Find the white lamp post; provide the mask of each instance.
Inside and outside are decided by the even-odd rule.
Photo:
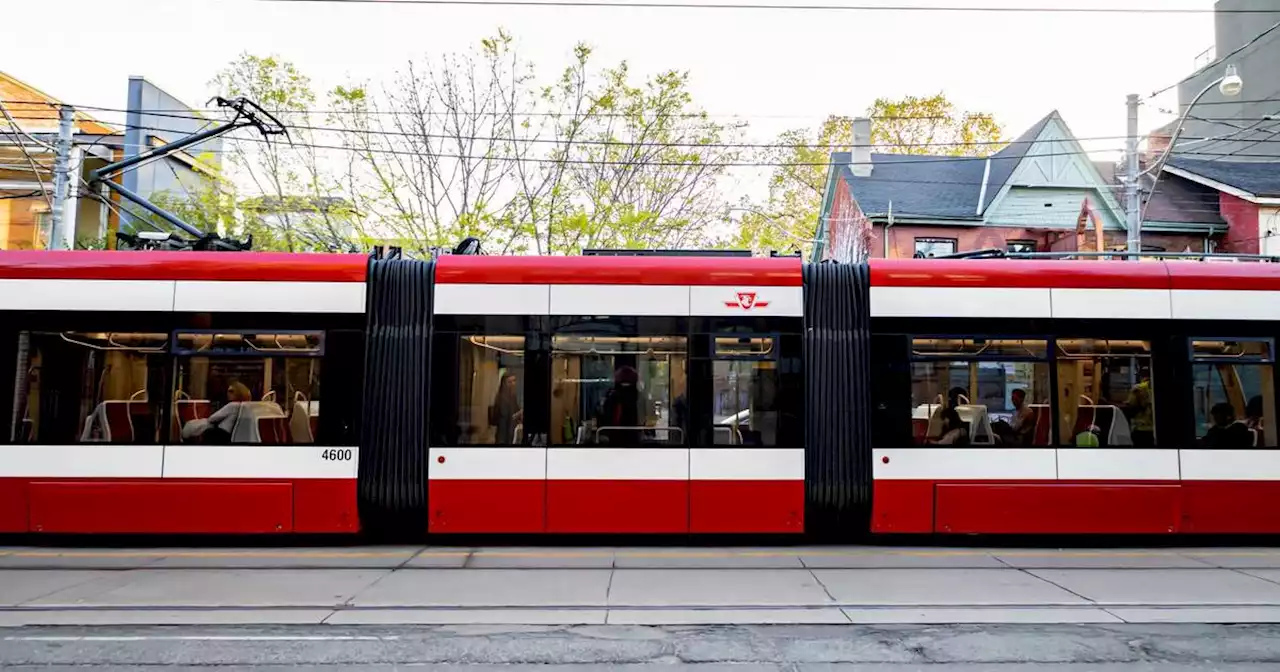
[[[1206,85],[1186,106],[1164,151],[1156,162],[1144,172],[1138,174],[1136,153],[1137,143],[1137,96],[1129,96],[1129,142],[1127,162],[1126,205],[1128,225],[1128,251],[1135,256],[1141,252],[1141,228],[1147,205],[1139,205],[1138,180],[1140,176],[1155,171],[1151,191],[1153,197],[1164,165],[1170,156],[1194,105],[1216,85],[1224,97],[1235,97],[1241,93],[1244,83],[1235,65],[1227,64],[1223,75]]]

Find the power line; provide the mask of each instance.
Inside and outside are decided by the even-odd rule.
[[[1266,36],[1280,28],[1280,22],[1277,22],[1248,41],[1227,54],[1212,61],[1188,76],[1171,85],[1153,92],[1147,98],[1153,98],[1182,84],[1206,72],[1223,63],[1228,59],[1238,54],[1252,46]],[[1264,10],[1273,13],[1279,10]],[[1224,14],[1228,10],[1219,10]]]
[[[451,117],[455,112],[440,110],[374,109],[299,108],[295,109],[272,109],[268,111],[278,115],[303,114],[351,114],[379,116]],[[800,114],[764,114],[758,113],[742,114],[695,112],[685,112],[665,115],[672,118],[707,119],[734,119],[738,120],[761,119],[801,119],[824,118],[835,116],[852,119],[858,115]],[[204,116],[178,114],[175,110],[164,108],[140,108],[132,109],[72,104],[75,108],[95,111],[124,113],[135,112],[153,116],[206,120]],[[468,117],[502,117],[514,115],[529,117],[557,118],[570,115],[554,112],[522,111],[517,113],[488,110],[476,110],[467,112]],[[870,120],[944,120],[953,118],[945,115],[871,115]],[[623,112],[595,112],[593,116],[604,118],[621,118],[633,115]],[[5,100],[4,103],[38,106],[56,107],[56,104],[30,101]],[[224,108],[190,108],[193,113],[212,113],[225,112]],[[994,115],[983,113],[964,114],[963,119],[992,119]]]
[[[809,4],[797,5],[754,3],[664,2],[648,2],[632,0],[619,0],[615,2],[604,2],[597,0],[256,0],[260,2],[284,3],[367,4],[394,5],[454,6],[556,7],[674,9],[754,10],[783,11],[895,12],[1068,14],[1152,14],[1199,15],[1215,13],[1214,9],[1153,7],[1089,7],[1055,6],[1046,7],[955,5],[882,5],[854,4],[837,5]],[[1273,13],[1278,10],[1252,9],[1218,9],[1217,13],[1234,14],[1258,14]]]
[[[939,141],[908,143],[876,143],[864,145],[845,143],[784,143],[780,142],[758,143],[745,142],[723,143],[689,141],[681,142],[631,142],[623,140],[575,140],[568,142],[553,138],[531,138],[410,132],[379,129],[361,129],[286,123],[285,128],[341,134],[492,142],[499,143],[637,147],[744,149],[774,149],[787,150],[796,149],[844,151],[859,148],[879,149],[883,148],[974,147],[1002,147],[1037,144],[1040,140],[1008,140],[945,142]],[[146,130],[167,133],[189,133],[190,129],[176,129],[145,125],[123,124],[125,129]],[[1074,139],[1081,143],[1124,140],[1127,136],[1093,136]],[[1184,136],[1179,139],[1187,141],[1219,140],[1222,136]],[[950,157],[935,157],[949,160],[982,159],[987,157],[954,156]],[[186,119],[193,117],[172,114],[163,116]],[[1120,151],[1118,147],[1095,151]],[[297,146],[316,146],[303,143],[293,143]],[[15,119],[33,119],[16,115]],[[353,151],[359,151],[363,148],[349,147]],[[1262,117],[1259,121],[1274,121]],[[254,138],[240,138],[232,136],[232,140]]]

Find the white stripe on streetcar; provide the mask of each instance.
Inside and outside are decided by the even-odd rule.
[[[0,445],[0,477],[13,478],[160,478],[162,473],[163,447],[158,445],[111,445],[96,443],[69,445]]]
[[[458,284],[436,283],[434,287],[433,313],[443,315],[548,315],[550,311],[550,286],[543,284],[522,285],[518,284]]]
[[[873,454],[873,477],[878,480],[1057,480],[1056,451],[1052,448],[939,448],[874,449]]]
[[[546,476],[546,448],[524,447],[459,447],[455,448],[430,448],[429,453],[428,476],[433,480],[544,480]]]
[[[677,481],[689,479],[689,450],[681,448],[658,448],[654,449],[632,448],[553,448],[547,450],[547,480],[564,480],[664,480]]]
[[[269,478],[296,479],[331,479],[348,480],[357,478],[359,448],[355,446],[334,447],[313,445],[282,445],[237,444],[216,446],[198,445],[169,445],[164,448],[163,477],[168,478],[208,478],[231,479]]]
[[[172,312],[175,289],[175,281],[58,279],[0,279],[0,310],[65,311],[115,311]]]
[[[1052,288],[1051,293],[1053,318],[1147,319],[1171,319],[1171,299],[1169,290],[1154,289]]]
[[[805,454],[804,449],[752,448],[726,448],[695,448],[690,450],[690,479],[696,481],[705,480],[728,481],[763,481],[804,480]]]
[[[365,313],[366,284],[361,282],[281,282],[259,281],[177,281],[172,309],[179,312],[244,312],[267,313]]]
[[[959,287],[871,286],[870,291],[870,308],[872,317],[931,317],[998,318],[1003,317],[1046,318],[1051,316],[1050,290],[1046,288],[1011,288]]]
[[[1280,292],[1272,291],[1227,290],[1172,290],[1172,318],[1179,319],[1246,320],[1280,320]]]

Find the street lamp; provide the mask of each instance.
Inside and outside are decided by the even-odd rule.
[[[1141,228],[1149,198],[1146,205],[1140,205],[1138,183],[1139,177],[1155,171],[1151,191],[1153,197],[1164,165],[1170,156],[1194,105],[1215,86],[1224,97],[1236,97],[1241,93],[1244,83],[1235,65],[1227,64],[1223,75],[1207,84],[1188,104],[1179,119],[1176,127],[1159,159],[1145,171],[1138,173],[1137,146],[1137,116],[1138,96],[1132,94],[1128,98],[1129,124],[1129,135],[1126,177],[1126,210],[1128,229],[1128,251],[1135,260],[1141,251]]]

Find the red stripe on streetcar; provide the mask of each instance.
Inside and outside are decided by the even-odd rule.
[[[154,254],[142,252],[93,251],[0,251],[0,279],[69,279],[318,282],[365,282],[368,258],[355,254],[301,254],[258,252],[187,252],[171,254]]]
[[[874,259],[870,261],[871,286],[924,287],[1043,288],[1170,289],[1169,271],[1166,264],[1158,262],[1122,263],[1098,261],[980,259]]]
[[[710,533],[802,533],[804,529],[805,485],[803,480],[788,481],[694,481],[690,483],[690,532],[695,534]]]
[[[59,533],[148,534],[252,534],[297,532],[306,533],[352,533],[359,530],[355,479],[311,479],[296,481],[262,480],[107,480],[85,479],[55,480],[7,479],[0,483],[0,504],[13,508],[0,517],[0,531]],[[9,511],[21,511],[21,521]]]
[[[554,533],[582,533],[586,534],[615,533],[687,533],[689,528],[688,508],[689,482],[684,480],[658,481],[611,481],[575,480],[571,481],[548,481],[547,486],[547,531]]]
[[[458,533],[542,533],[545,528],[546,481],[540,480],[431,480],[428,489],[428,532],[437,534]]]
[[[1280,290],[1280,267],[1272,263],[1247,262],[1243,263],[1167,263],[1173,289],[1182,290]]]
[[[448,255],[437,259],[435,282],[447,284],[560,284],[772,286],[800,286],[802,282],[802,266],[800,258],[713,257],[709,258],[685,257],[606,256],[594,257],[478,256]]]

